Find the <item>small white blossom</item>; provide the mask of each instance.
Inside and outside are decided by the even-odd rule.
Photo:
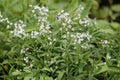
[[[75,12],[76,13],[78,14],[74,14],[75,18],[74,16],[73,20],[79,20],[81,17],[81,13],[83,12],[84,8],[83,4],[82,6],[81,4]]]
[[[78,44],[76,43],[81,44],[81,42],[85,40],[86,38],[89,42],[91,38],[91,35],[87,33],[75,33],[77,34],[72,34],[71,37],[73,38],[74,42],[74,44]]]
[[[111,58],[110,54],[107,54],[106,58],[108,59],[112,59]]]
[[[20,20],[14,24],[14,30],[10,32],[14,35],[14,36],[19,37],[25,36],[26,34],[24,28],[25,27],[27,26],[23,23],[24,22]]]
[[[31,69],[33,66],[33,64],[31,62],[30,65]]]
[[[79,20],[79,24],[84,25],[86,28],[86,26],[90,26],[91,22],[89,18],[87,17]]]
[[[52,42],[49,42],[49,45],[52,45]]]
[[[20,52],[21,54],[25,53],[25,50],[23,49],[22,48]]]
[[[24,60],[27,64],[29,61],[28,57],[25,57]]]
[[[63,11],[65,10],[61,10],[58,14],[58,18],[57,16],[59,22],[61,22],[62,26],[62,27],[58,30],[63,31],[63,30],[67,33],[61,37],[65,38],[68,36],[69,36],[70,31],[72,31],[72,21],[70,17],[69,18],[69,13],[65,12]]]
[[[19,72],[19,70],[16,70],[16,72]]]
[[[37,38],[37,37],[39,33],[40,32],[34,31],[32,31],[31,34],[31,38]]]
[[[48,8],[43,6],[41,7],[37,5],[34,6],[31,6],[31,8],[34,8],[30,11],[32,12],[34,16],[37,21],[37,25],[39,26],[39,31],[38,31],[40,36],[41,35],[52,33],[51,32],[50,27],[51,29],[50,24],[48,20],[48,10],[49,12]],[[34,36],[36,35],[32,36],[33,38],[37,38]],[[36,34],[37,36],[38,34],[38,33]],[[34,33],[33,31],[32,34]]]
[[[54,41],[56,41],[55,37],[53,40]]]
[[[108,40],[101,40],[101,42],[99,43],[105,44],[109,44]]]

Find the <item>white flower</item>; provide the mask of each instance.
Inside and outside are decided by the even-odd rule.
[[[16,70],[16,72],[19,72],[19,70]]]
[[[32,7],[32,5],[29,5],[29,7]]]
[[[87,17],[84,18],[79,20],[79,24],[80,24],[86,27],[86,26],[90,26],[91,22],[89,18]]]
[[[49,42],[49,45],[52,45],[52,42]]]
[[[53,40],[54,41],[56,41],[55,37]]]
[[[77,33],[75,34],[70,35],[71,39],[72,37],[74,41],[74,44],[78,44],[76,43],[81,44],[81,42],[85,40],[86,38],[89,42],[91,38],[91,35],[88,33]]]
[[[65,12],[63,10],[59,13],[58,14],[58,21],[60,21],[64,20],[64,21],[69,23],[69,22],[72,20],[68,19],[69,13]]]
[[[27,64],[29,62],[28,57],[25,57],[24,60]]]
[[[110,54],[107,54],[106,58],[108,59],[112,59],[111,58]]]
[[[19,37],[25,36],[26,34],[24,28],[25,27],[27,26],[23,23],[24,22],[20,20],[14,24],[14,30],[10,32],[14,35],[14,36]]]
[[[34,16],[37,21],[37,25],[39,26],[39,35],[42,35],[51,33],[50,27],[51,29],[50,24],[48,20],[48,10],[49,12],[48,8],[43,6],[41,7],[37,5],[36,5],[31,7],[34,8],[30,11],[32,11]],[[36,38],[34,35],[33,38]],[[36,35],[38,35],[37,33]],[[32,33],[33,33],[33,32],[32,31]]]
[[[20,52],[21,54],[25,53],[25,50],[23,49],[22,48]]]
[[[34,31],[32,31],[31,34],[31,38],[37,38],[37,37],[39,33],[40,32]]]
[[[33,64],[31,62],[30,65],[31,69],[33,66]]]
[[[35,4],[34,9],[36,9],[40,10],[40,8],[37,4],[36,6]]]
[[[73,27],[71,25],[67,25],[69,26],[67,27],[71,29]]]
[[[108,40],[101,40],[101,43],[104,44],[109,44]]]
[[[75,31],[75,29],[73,28],[70,30]]]

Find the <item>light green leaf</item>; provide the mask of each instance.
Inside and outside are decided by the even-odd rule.
[[[104,72],[108,71],[108,66],[106,64],[102,63],[101,63],[97,65],[98,67],[98,69],[96,73],[95,72],[96,75]]]
[[[12,9],[12,10],[14,13],[18,13],[23,11],[23,6],[20,4],[15,5]]]
[[[84,16],[85,18],[87,14],[88,15],[90,11],[89,11],[91,7],[92,3],[92,0],[88,0],[83,11],[82,11],[81,15],[82,19]]]
[[[28,73],[32,72],[31,71],[29,67],[25,67],[23,70]]]
[[[112,10],[117,11],[115,12],[120,12],[120,4],[116,4],[112,6]]]
[[[97,20],[96,23],[96,27],[102,32],[107,33],[114,34],[114,32],[110,26],[110,25],[107,21],[103,20]]]
[[[23,72],[19,72],[15,71],[17,72],[12,72],[12,75],[16,76],[17,75],[21,75],[22,73]]]
[[[78,5],[78,0],[72,0],[72,1],[68,7],[68,11],[71,12],[77,8],[79,4]]]
[[[58,76],[57,80],[62,80],[63,74],[64,76],[65,71],[58,71]]]
[[[42,74],[40,80],[53,80],[53,78],[48,76],[44,74]]]
[[[120,68],[116,67],[109,67],[108,71],[110,71],[112,73],[120,73]]]
[[[39,30],[39,27],[34,25],[30,25],[32,26],[27,26],[25,29],[26,32],[29,32]]]

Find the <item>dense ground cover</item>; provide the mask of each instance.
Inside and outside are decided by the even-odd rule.
[[[120,28],[119,19],[118,19],[120,11],[118,8],[119,4],[115,5],[110,5],[111,8],[103,5],[99,5],[100,0],[97,2],[93,0],[35,0],[0,0],[0,79],[3,80],[119,80],[120,78]],[[99,6],[104,6],[100,9]]]

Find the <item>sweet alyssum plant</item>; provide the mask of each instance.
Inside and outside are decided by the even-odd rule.
[[[28,12],[28,16],[29,20],[25,21],[21,19],[16,21],[11,21],[7,18],[3,17],[1,13],[0,16],[0,24],[5,24],[6,33],[8,37],[9,44],[8,44],[10,49],[8,51],[7,56],[5,60],[3,60],[2,65],[6,65],[10,67],[6,75],[2,75],[3,78],[11,80],[22,80],[20,79],[29,80],[88,80],[97,80],[98,77],[99,79],[99,74],[105,74],[104,78],[111,74],[108,72],[112,72],[119,73],[120,71],[116,69],[109,68],[108,65],[109,65],[113,64],[108,62],[111,58],[111,55],[108,53],[109,51],[106,52],[104,49],[109,50],[110,45],[110,41],[104,38],[102,38],[102,33],[98,34],[96,27],[96,22],[88,17],[88,14],[84,13],[87,6],[85,4],[81,4],[80,6],[73,11],[72,12],[68,12],[64,10],[62,10],[55,12],[58,14],[51,14],[52,9],[51,11],[50,9],[44,6],[32,5],[29,6]],[[53,20],[49,20],[51,19],[51,15],[55,15],[57,17]],[[119,68],[120,65],[115,65]]]

